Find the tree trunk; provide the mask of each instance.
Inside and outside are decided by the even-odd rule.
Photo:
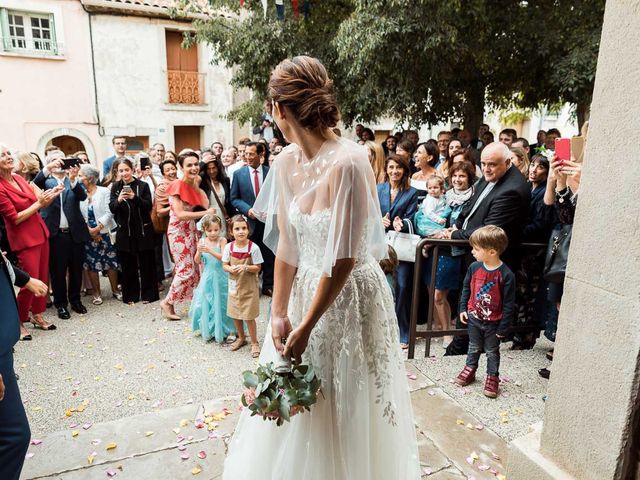
[[[584,103],[578,103],[576,107],[576,113],[579,131],[581,131],[583,124],[589,119],[590,113],[590,104]]]
[[[478,129],[484,120],[485,92],[484,82],[480,79],[472,81],[465,93],[465,103],[463,109],[463,127],[470,132],[472,138],[476,137]]]

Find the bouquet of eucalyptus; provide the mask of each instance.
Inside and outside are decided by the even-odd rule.
[[[241,398],[242,405],[252,411],[252,415],[262,416],[264,420],[276,421],[276,425],[280,426],[294,416],[305,411],[310,411],[310,407],[315,404],[320,393],[321,382],[311,365],[293,365],[289,371],[283,373],[276,370],[272,362],[263,365],[259,365],[256,371],[247,371],[243,372],[244,393]]]

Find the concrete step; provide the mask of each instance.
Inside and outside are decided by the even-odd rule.
[[[191,478],[193,468],[200,468],[204,474],[201,478],[214,478],[221,474],[226,447],[224,440],[232,434],[239,416],[237,398],[225,398],[214,401],[158,411],[94,425],[84,431],[82,424],[75,428],[46,435],[41,444],[31,446],[22,474],[21,479],[78,479],[107,478],[107,471],[115,472],[118,478],[142,479],[146,478],[163,479]],[[219,415],[225,409],[232,413],[223,418],[212,420],[202,428],[196,428],[195,422],[207,420],[205,414]],[[207,454],[203,460],[196,455],[202,450]],[[117,447],[107,450],[107,445],[113,441]],[[91,464],[87,457],[96,452]],[[187,460],[180,457],[185,454],[189,454]],[[80,432],[74,438],[72,431]]]

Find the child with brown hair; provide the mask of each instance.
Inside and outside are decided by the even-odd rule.
[[[245,336],[243,323],[247,324],[251,342],[251,353],[253,358],[257,358],[261,352],[257,337],[257,327],[255,319],[259,316],[259,299],[260,295],[258,277],[263,261],[262,253],[257,245],[248,239],[250,233],[247,219],[241,215],[236,215],[231,220],[231,230],[234,240],[225,246],[222,258],[224,269],[229,275],[227,313],[229,317],[233,318],[238,335],[236,341],[231,344],[232,352],[247,344]]]
[[[473,255],[477,261],[470,265],[464,280],[459,306],[461,322],[468,325],[469,345],[466,365],[455,380],[458,385],[465,386],[474,381],[480,355],[484,351],[487,357],[487,375],[483,392],[487,397],[497,398],[499,389],[500,341],[504,338],[514,315],[516,282],[513,272],[500,260],[500,256],[507,247],[508,239],[504,230],[497,226],[489,225],[480,228],[471,235],[470,240]]]

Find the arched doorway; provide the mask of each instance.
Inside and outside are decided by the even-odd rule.
[[[91,164],[96,165],[98,160],[96,157],[96,151],[93,145],[93,142],[87,133],[75,128],[61,128],[47,131],[38,141],[36,151],[44,158],[44,151],[47,145],[53,144],[62,148],[64,152],[72,154],[79,150],[82,150],[87,152]],[[78,139],[82,148],[74,149],[64,150],[64,146],[58,143],[58,138],[64,138],[66,137],[70,137],[77,141]],[[77,145],[71,145],[74,147]]]
[[[67,135],[63,135],[51,139],[48,145],[56,145],[63,151],[65,155],[69,156],[79,151],[86,151],[84,145],[81,140],[73,136]]]

